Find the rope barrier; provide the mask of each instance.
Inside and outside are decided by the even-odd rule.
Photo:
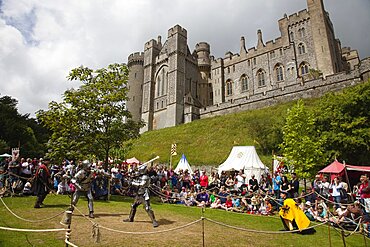
[[[242,228],[233,226],[220,222],[207,218],[203,218],[206,220],[216,224],[220,225],[237,230],[238,230],[255,233],[272,234],[282,234],[300,232],[306,230],[315,228],[322,225],[326,224],[328,222],[323,222],[314,226],[309,227],[301,230],[283,231],[266,231],[250,229]]]
[[[78,246],[74,244],[67,240],[65,240],[65,242],[66,244],[71,246],[74,247],[78,247]]]
[[[5,230],[13,231],[26,232],[53,232],[62,231],[66,231],[66,229],[65,228],[53,229],[24,229],[14,228],[4,227],[0,226],[0,229]]]
[[[5,203],[2,198],[1,196],[0,199],[0,200],[3,204],[6,209],[14,216],[19,219],[24,221],[33,223],[46,221],[57,217],[61,215],[65,212],[65,210],[53,216],[43,219],[35,220],[31,220],[23,218],[14,213]]]

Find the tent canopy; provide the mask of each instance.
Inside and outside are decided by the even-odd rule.
[[[349,180],[352,180],[352,184],[353,182],[357,183],[359,174],[364,173],[370,173],[370,167],[368,166],[358,166],[342,164],[336,160],[330,164],[329,165],[318,172],[320,174],[327,173],[325,174],[330,174],[330,179],[334,179],[334,177],[339,176],[344,176],[346,171],[348,171]]]
[[[140,161],[134,157],[126,160],[125,159],[125,163],[130,164],[140,164]]]
[[[324,173],[339,174],[343,172],[345,168],[345,165],[341,163],[336,160],[335,161],[331,163],[331,164],[319,171],[319,173]]]
[[[0,155],[0,158],[5,158],[12,157],[12,155],[4,153],[5,154]]]
[[[218,168],[218,172],[220,173],[223,171],[236,171],[243,170],[245,175],[247,176],[247,182],[253,174],[258,181],[264,173],[265,175],[268,171],[268,168],[263,164],[258,155],[256,151],[254,146],[234,146],[225,162],[221,164]]]
[[[187,160],[185,155],[183,153],[182,156],[177,166],[174,171],[175,173],[179,173],[180,170],[184,170],[182,171],[188,170],[191,175],[193,172]]]

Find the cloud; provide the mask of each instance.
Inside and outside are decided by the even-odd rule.
[[[187,29],[189,49],[193,50],[196,43],[204,41],[210,43],[212,54],[216,57],[223,57],[226,51],[239,52],[240,37],[245,35],[247,48],[255,46],[257,42],[257,30],[262,29],[264,42],[276,38],[280,35],[277,22],[286,13],[291,14],[306,8],[306,1],[288,0],[273,1],[269,0],[185,0],[83,0],[79,1],[69,0],[42,1],[34,0],[0,0],[0,96],[9,95],[19,100],[19,112],[33,114],[40,109],[47,109],[48,101],[60,101],[61,96],[66,89],[79,86],[77,82],[70,82],[65,79],[70,70],[81,65],[95,69],[108,66],[108,64],[126,62],[130,53],[143,50],[145,42],[161,34],[163,42],[167,36],[167,30],[177,24]],[[350,46],[359,50],[361,57],[370,57],[370,33],[363,30],[370,25],[368,12],[370,5],[368,0],[349,1],[345,0],[326,0],[325,5],[330,14],[338,38],[340,38],[343,46]],[[356,15],[356,22],[351,20]]]

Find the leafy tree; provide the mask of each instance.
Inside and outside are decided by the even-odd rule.
[[[323,142],[315,128],[315,119],[313,113],[308,111],[305,107],[303,101],[299,100],[296,105],[289,109],[286,118],[286,122],[283,128],[283,142],[281,145],[283,155],[288,165],[293,167],[298,176],[305,179],[313,176],[318,170],[318,164],[323,164],[324,159],[323,152]]]
[[[337,158],[341,160],[345,160],[348,164],[367,164],[370,158],[370,126],[369,121],[370,113],[369,109],[370,101],[370,81],[347,89],[340,92],[328,94],[320,100],[318,107],[316,108],[317,124],[316,128],[321,132],[326,141],[325,144],[326,156],[331,160]]]
[[[123,64],[111,64],[107,68],[99,69],[94,71],[86,67],[79,67],[72,70],[67,78],[70,80],[79,80],[83,84],[77,89],[71,89],[66,91],[63,96],[63,103],[50,102],[48,111],[38,111],[37,116],[52,132],[51,138],[48,143],[51,150],[49,156],[59,159],[66,157],[72,158],[84,158],[87,156],[95,156],[101,159],[105,159],[107,165],[110,152],[113,148],[119,148],[123,141],[138,137],[140,128],[143,126],[143,122],[136,122],[132,120],[130,112],[126,109],[125,102],[128,90],[127,86],[128,72],[128,68]]]
[[[21,152],[21,156],[25,157],[42,156],[44,153],[44,147],[43,143],[47,140],[48,133],[35,119],[29,118],[29,114],[21,115],[18,111],[17,107],[18,101],[10,96],[4,96],[0,98],[0,138],[6,143],[5,148],[7,148],[6,152],[10,152],[10,148],[15,147],[20,147]]]

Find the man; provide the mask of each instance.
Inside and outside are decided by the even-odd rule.
[[[369,179],[367,174],[363,174],[362,176],[361,174],[360,180],[361,184],[359,188],[360,200],[361,200],[363,205],[364,205],[364,210],[366,214],[366,221],[369,221],[370,207],[370,186]]]
[[[295,172],[294,172],[290,175],[292,175],[291,186],[291,194],[292,198],[296,198],[300,195],[298,193],[299,191],[299,182],[297,176]]]
[[[36,204],[35,202],[34,208],[41,208],[42,205],[44,200],[49,192],[51,187],[52,187],[50,171],[48,167],[50,163],[50,159],[46,158],[44,158],[40,166],[37,168],[34,180],[34,192],[37,197]]]
[[[246,176],[247,175],[243,174],[243,170],[239,170],[239,172],[237,176],[236,177],[237,184],[236,185],[238,189],[239,193],[240,192],[242,191],[245,186],[246,188],[245,181]]]
[[[94,175],[92,171],[91,170],[91,165],[89,161],[90,160],[84,160],[81,164],[81,170],[78,171],[71,181],[74,185],[76,189],[75,193],[73,194],[72,201],[72,206],[76,206],[79,199],[81,195],[85,195],[88,201],[89,216],[90,218],[94,218],[93,202],[93,197],[91,187],[92,182],[94,177],[92,176]],[[74,208],[74,207],[70,208],[73,212]]]
[[[136,191],[136,196],[134,202],[131,206],[131,209],[130,214],[128,219],[125,219],[122,221],[127,222],[133,222],[136,213],[137,207],[143,203],[145,204],[145,209],[152,221],[153,227],[158,227],[159,225],[155,218],[154,212],[153,211],[150,205],[150,199],[149,195],[150,195],[149,189],[150,183],[150,178],[147,173],[147,164],[143,164],[138,167],[137,177],[136,175],[134,182],[133,180],[130,184],[134,186],[137,188]]]
[[[273,184],[273,189],[275,198],[278,199],[280,198],[280,192],[281,178],[280,173],[276,173],[278,172],[274,173],[272,180]]]

